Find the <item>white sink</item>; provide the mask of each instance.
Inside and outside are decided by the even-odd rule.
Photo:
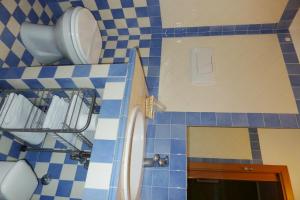
[[[141,188],[143,175],[143,165],[145,144],[146,140],[145,135],[145,117],[143,113],[139,107],[134,107],[132,110],[128,120],[125,138],[123,157],[121,169],[121,199],[126,200],[135,200],[140,199]]]

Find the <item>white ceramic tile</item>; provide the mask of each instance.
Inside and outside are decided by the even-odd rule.
[[[106,77],[108,76],[109,68],[110,65],[108,64],[100,64],[98,65],[93,65],[91,66],[90,77]]]
[[[31,198],[31,200],[40,200],[40,195],[36,194],[34,194]]]
[[[1,49],[0,53],[0,57],[2,60],[6,60],[5,59],[7,56],[10,50],[1,40],[0,43],[0,49]]]
[[[117,29],[107,29],[107,34],[110,35],[118,35],[118,33]]]
[[[129,28],[128,31],[129,31],[129,35],[140,35],[141,33],[140,34],[140,29],[138,28]]]
[[[127,48],[123,49],[117,48],[119,49],[115,49],[115,53],[114,57],[122,58],[126,57],[126,54]]]
[[[134,6],[137,7],[146,7],[147,5],[147,1],[145,0],[134,0]]]
[[[61,88],[59,84],[52,78],[41,78],[37,80],[44,86],[42,87],[49,88]]]
[[[81,199],[82,197],[83,192],[84,188],[85,182],[78,181],[74,181],[73,184],[70,196],[72,198],[76,198]]]
[[[82,78],[72,78],[72,80],[77,87],[80,88],[94,88],[93,84],[92,83],[89,78],[85,78],[81,77]]]
[[[49,163],[41,162],[37,162],[34,168],[34,172],[35,172],[38,178],[40,178],[44,175],[47,174],[48,169],[49,165]]]
[[[121,1],[112,0],[108,0],[109,8],[111,9],[118,8],[122,8]]]
[[[125,87],[125,82],[107,82],[105,86],[104,94],[102,98],[108,100],[106,99],[116,100],[123,99]]]
[[[60,2],[59,5],[62,9],[64,11],[71,7],[72,7],[71,2],[67,1],[63,1],[65,2]]]
[[[9,152],[10,148],[12,144],[12,140],[4,136],[1,136],[0,141],[0,153],[2,153],[7,155]]]
[[[33,79],[37,78],[40,72],[41,68],[42,67],[29,67],[25,68],[25,69],[22,75],[22,79]]]
[[[119,123],[119,119],[110,119],[100,118],[98,121],[95,135],[95,139],[112,140],[116,140],[118,133]]]
[[[43,186],[42,191],[41,195],[42,193],[42,195],[55,196],[58,185],[58,180],[56,179],[52,179],[49,185],[47,185]]]
[[[121,28],[128,28],[127,23],[125,19],[114,19],[114,20],[116,27],[116,28],[120,29]]]
[[[11,13],[13,13],[17,6],[17,5],[16,1],[6,0],[4,0],[0,3],[3,4],[4,7]]]
[[[20,32],[20,25],[14,17],[11,17],[8,22],[7,26],[11,33],[16,37],[17,37]]]
[[[68,78],[72,77],[74,66],[58,66],[55,74],[55,78]]]
[[[7,79],[6,81],[12,86],[15,88],[22,89],[29,89],[29,88],[22,80],[18,79]]]
[[[53,198],[55,199],[53,200],[70,200],[70,198],[66,197],[61,197],[57,196]]]
[[[137,17],[136,13],[135,8],[123,8],[123,10],[125,18],[137,18]]]
[[[65,159],[66,155],[65,153],[61,153],[53,152],[51,156],[50,164],[51,163],[59,163],[63,164]]]
[[[148,17],[139,17],[138,19],[137,17],[139,27],[150,27],[150,18]]]
[[[12,51],[20,58],[22,58],[23,54],[25,50],[25,48],[21,42],[17,40],[16,39],[12,47]],[[20,64],[19,65],[20,67]]]
[[[75,180],[75,176],[77,168],[77,165],[69,164],[64,164],[61,172],[60,179],[61,180]]]
[[[32,8],[38,16],[41,16],[42,11],[43,13],[43,8],[39,1],[34,1],[34,3],[32,7]]]
[[[116,49],[117,45],[117,41],[107,41],[105,48],[106,49]]]
[[[100,13],[99,11],[99,13],[101,17],[101,19],[109,20],[114,18],[113,17],[110,9],[103,9],[103,11],[102,9]]]
[[[19,8],[23,11],[26,16],[28,16],[29,13],[31,9],[31,6],[28,1],[20,1],[19,6]]]
[[[112,169],[112,164],[104,163],[95,163],[91,162],[89,166],[87,177],[85,185],[85,188],[100,189],[109,189],[111,175]]]
[[[85,0],[83,1],[84,7],[85,7],[91,10],[98,10],[98,8],[96,4],[96,1],[94,0]]]

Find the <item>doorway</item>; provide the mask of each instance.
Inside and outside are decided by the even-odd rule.
[[[242,199],[247,200],[292,200],[294,199],[289,176],[288,171],[286,166],[273,165],[237,164],[219,164],[205,163],[189,162],[188,169],[188,200],[238,200]]]

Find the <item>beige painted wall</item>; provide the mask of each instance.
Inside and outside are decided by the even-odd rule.
[[[160,4],[162,16],[163,27],[181,27],[202,26],[225,25],[247,24],[270,23],[275,23],[279,21],[285,7],[287,0],[184,0],[186,1],[178,0],[161,0]]]
[[[300,11],[298,10],[297,14],[294,19],[291,25],[289,31],[290,29],[290,32],[294,45],[295,48],[298,56],[299,61],[300,59]]]
[[[263,162],[264,164],[287,165],[289,171],[295,198],[295,200],[300,200],[300,154],[299,156],[300,148],[300,130],[294,129],[295,130],[289,129],[258,129],[261,148]]]
[[[225,36],[193,37],[189,38],[163,38],[162,56],[159,89],[159,100],[166,105],[168,111],[199,112],[236,112],[249,113],[253,112],[274,113],[298,113],[285,65],[277,37],[274,33],[269,35]],[[212,48],[213,52],[213,61],[214,73],[216,84],[212,86],[196,86],[192,84],[190,72],[190,53],[191,49],[197,47],[205,47]]]
[[[187,139],[188,143],[188,151],[187,153],[188,157],[212,158],[235,159],[252,159],[251,148],[250,146],[249,133],[247,128],[229,128],[207,127],[189,127]]]

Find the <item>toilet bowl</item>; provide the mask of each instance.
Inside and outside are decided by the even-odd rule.
[[[98,63],[102,46],[102,40],[97,22],[92,14],[88,9],[82,7],[68,8],[65,13],[59,18],[55,26],[33,24],[26,22],[22,23],[20,33],[21,39],[28,51],[42,64],[51,64],[63,58],[67,58],[75,64],[94,64]]]
[[[0,199],[3,200],[29,200],[33,194],[38,184],[38,181],[36,176],[29,165],[24,160],[20,160],[16,162],[2,161],[0,161]]]

